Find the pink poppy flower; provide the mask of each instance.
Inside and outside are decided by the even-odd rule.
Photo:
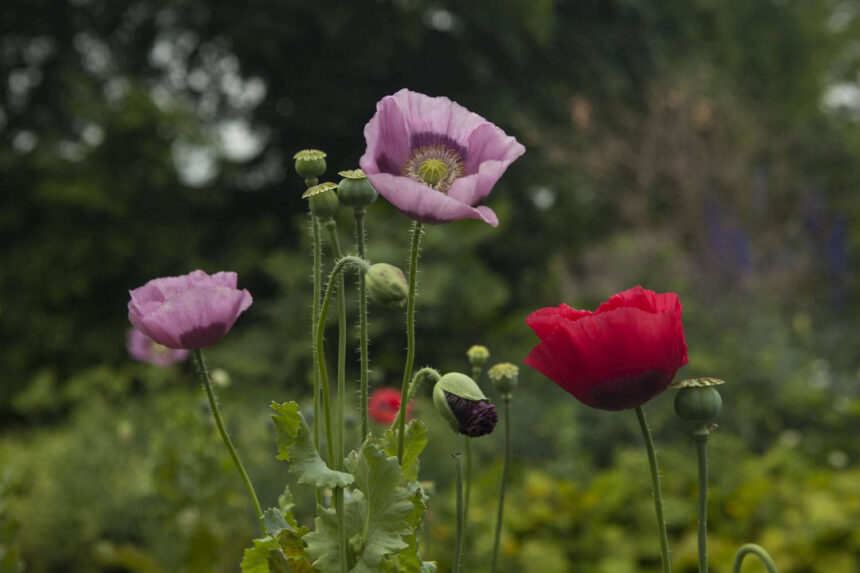
[[[213,344],[228,332],[239,315],[252,304],[252,298],[248,290],[237,290],[237,275],[233,272],[220,272],[210,276],[202,270],[196,270],[184,276],[158,278],[150,281],[141,287],[130,291],[131,299],[128,304],[128,316],[132,325],[161,345],[175,349],[199,349]]]
[[[131,357],[136,360],[149,363],[161,367],[165,367],[187,359],[189,354],[188,350],[182,349],[171,349],[156,342],[147,335],[134,328],[128,330],[126,340],[126,347]]]
[[[485,198],[510,164],[525,152],[525,147],[495,125],[445,97],[431,97],[405,89],[382,99],[377,105],[377,112],[364,129],[367,148],[360,161],[360,166],[376,190],[403,213],[420,222],[435,224],[470,218],[479,219],[494,226],[498,226],[498,218],[490,207],[476,205]]]

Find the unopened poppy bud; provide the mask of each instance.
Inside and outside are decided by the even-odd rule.
[[[510,363],[501,363],[493,366],[487,372],[488,376],[492,381],[494,387],[504,400],[510,400],[512,396],[512,390],[516,387],[518,380],[518,367]]]
[[[384,263],[377,263],[370,266],[365,276],[367,290],[371,298],[377,303],[390,308],[398,308],[404,305],[408,296],[408,283],[402,271],[398,268],[392,265]]]
[[[447,373],[435,385],[433,393],[433,399],[435,407],[451,426],[454,431],[470,437],[479,437],[492,432],[498,420],[498,415],[494,407],[483,393],[478,385],[469,377],[460,373]]]
[[[489,351],[486,346],[478,345],[472,345],[467,351],[467,357],[470,363],[474,367],[483,367],[486,363],[490,355]]]
[[[295,170],[299,176],[306,179],[317,177],[325,172],[326,168],[325,153],[319,150],[311,149],[306,149],[298,152],[294,155],[295,165]]]
[[[675,410],[678,416],[685,420],[699,424],[706,424],[716,419],[722,410],[722,399],[715,386],[723,383],[722,380],[711,378],[700,378],[682,381],[670,386],[679,389],[674,401]]]
[[[371,204],[378,198],[378,193],[373,187],[361,169],[349,171],[342,171],[338,173],[343,177],[338,186],[338,197],[343,204],[350,207],[363,207]]]
[[[337,185],[330,182],[325,182],[309,188],[304,193],[302,197],[308,199],[311,212],[317,217],[324,220],[333,218],[337,211],[339,206],[339,202],[335,191]]]

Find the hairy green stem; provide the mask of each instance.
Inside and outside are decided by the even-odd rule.
[[[698,518],[697,522],[698,532],[698,551],[699,573],[708,573],[707,532],[708,488],[708,469],[707,450],[708,430],[704,427],[692,434],[696,443],[698,464]]]
[[[662,565],[662,569],[664,573],[671,573],[671,566],[669,555],[668,539],[664,515],[661,485],[655,449],[649,426],[648,426],[642,406],[637,406],[635,409],[646,447],[650,468],[656,517],[659,531]]]
[[[365,272],[369,266],[367,262],[357,257],[346,256],[336,262],[329,276],[320,311],[315,337],[315,342],[317,365],[320,376],[320,382],[323,405],[328,457],[328,462],[331,467],[335,466],[335,453],[332,435],[330,399],[330,393],[327,370],[323,345],[325,324],[328,314],[332,294],[336,289],[335,283],[343,271],[349,264]]]
[[[345,282],[342,273],[338,278],[337,294],[338,314],[338,338],[337,405],[336,424],[337,432],[335,436],[336,444],[336,455],[334,469],[339,471],[343,470],[345,451],[345,435],[344,414],[346,398],[346,350],[347,338]],[[348,568],[346,531],[343,488],[334,488],[334,498],[337,515],[339,516],[338,525],[340,541],[340,557],[342,573],[346,573]],[[336,224],[334,219],[330,219],[326,224],[334,256],[339,260],[342,256]]]
[[[453,560],[452,573],[459,573],[461,566],[463,550],[463,544],[465,525],[465,511],[463,495],[463,467],[461,454],[457,453],[452,455],[455,461],[457,478],[456,483],[457,519],[457,527],[455,549]]]
[[[323,396],[329,464],[333,469],[341,470],[343,462],[343,453],[340,449],[343,445],[343,419],[342,415],[343,395],[341,391],[341,409],[338,417],[340,432],[340,439],[337,447],[333,447],[332,438],[329,387],[327,371],[325,364],[323,345],[323,333],[331,298],[332,291],[338,289],[338,301],[343,300],[342,287],[344,283],[342,272],[346,265],[352,264],[365,271],[369,266],[366,261],[357,257],[340,257],[331,272],[326,290],[320,310],[319,320],[317,328],[315,345],[317,350],[317,360]],[[345,525],[344,500],[343,488],[335,488],[334,493],[335,508],[338,518],[341,568],[344,573],[347,569],[347,549]],[[343,372],[343,363],[339,361],[341,366],[338,379],[339,392],[341,389],[341,372]],[[339,326],[344,326],[346,317],[339,316]],[[340,340],[345,342],[345,337],[341,335]],[[342,356],[345,363],[345,348]],[[343,330],[339,327],[339,333],[343,334]],[[339,347],[339,360],[342,354]],[[339,311],[343,308],[339,303]],[[333,286],[337,280],[337,287]]]
[[[495,573],[500,543],[501,532],[503,523],[503,515],[509,464],[511,453],[510,402],[510,397],[503,398],[505,426],[504,443],[504,453],[501,480],[496,527],[491,565],[491,573]]]
[[[740,573],[743,560],[747,554],[753,554],[760,558],[760,559],[769,573],[778,573],[778,570],[772,558],[765,549],[758,545],[750,543],[740,547],[737,552],[733,561],[732,569],[732,573]]]
[[[362,273],[359,277],[359,299],[360,355],[360,411],[361,439],[364,440],[368,434],[368,379],[369,371],[368,336],[367,297],[365,277]],[[354,212],[356,239],[359,257],[366,260],[366,237],[364,225],[365,207],[355,207]]]
[[[420,240],[424,224],[415,220],[412,225],[412,236],[409,273],[409,282],[407,304],[407,355],[404,367],[404,373],[402,383],[400,411],[404,413],[399,417],[398,434],[398,462],[402,464],[404,448],[405,418],[405,410],[408,404],[408,394],[414,360],[415,350],[414,316],[415,306],[415,295],[417,283],[417,270],[420,247]]]
[[[411,401],[423,381],[426,380],[431,384],[435,384],[441,377],[438,371],[429,367],[425,367],[421,369],[414,375],[409,387],[406,400]],[[404,408],[399,408],[395,418],[391,425],[392,428],[400,428],[400,419],[407,409]]]
[[[472,477],[473,458],[472,456],[471,437],[463,435],[465,458],[465,481],[464,510],[464,519],[467,524],[470,504],[470,497]]]
[[[322,279],[321,270],[321,241],[319,221],[315,215],[311,214],[313,234],[313,281],[312,338],[316,334],[320,308],[321,298],[320,292]],[[315,449],[320,450],[320,409],[321,405],[320,386],[320,375],[317,360],[317,347],[312,342],[313,364],[313,432]],[[316,488],[316,500],[318,505],[322,505],[322,488]]]
[[[202,353],[200,349],[194,349],[192,352],[195,365],[200,379],[204,386],[217,427],[224,443],[247,489],[253,503],[259,525],[263,536],[267,535],[262,518],[262,510],[252,483],[225,428]]]

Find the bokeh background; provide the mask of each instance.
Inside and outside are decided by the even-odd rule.
[[[529,150],[508,171],[488,200],[502,221],[497,229],[469,220],[426,229],[420,282],[417,364],[467,371],[465,352],[472,343],[489,346],[493,361],[520,362],[536,340],[522,320],[533,309],[562,302],[591,309],[610,294],[637,284],[681,295],[691,363],[678,375],[723,377],[724,412],[712,440],[711,571],[727,572],[734,549],[747,540],[765,545],[783,572],[860,572],[860,345],[858,277],[860,197],[860,3],[855,0],[437,0],[249,1],[193,0],[6,0],[0,15],[0,572],[233,572],[256,530],[244,492],[217,437],[189,363],[164,369],[131,361],[125,349],[127,291],[154,277],[202,270],[236,270],[256,302],[207,357],[219,374],[224,414],[266,505],[274,505],[289,476],[275,455],[268,402],[307,400],[310,376],[310,257],[308,216],[290,157],[307,146],[328,151],[329,175],[355,167],[364,148],[363,129],[380,98],[403,87],[452,98],[514,134]],[[633,414],[592,411],[525,366],[513,406],[515,456],[502,551],[504,571],[628,573],[659,570],[659,556],[644,453]],[[660,451],[675,570],[695,572],[695,449],[672,414],[670,390],[647,405]],[[423,554],[448,569],[453,542],[451,451],[459,447],[423,393],[415,407],[432,431],[422,474],[435,490]],[[492,538],[501,449],[500,434],[479,440],[467,570],[486,571]],[[405,344],[402,313],[372,309],[373,386],[398,385]],[[406,266],[409,221],[380,199],[368,212],[369,258]],[[302,520],[310,519],[309,490],[294,487]],[[339,216],[342,242],[352,249],[350,212]]]

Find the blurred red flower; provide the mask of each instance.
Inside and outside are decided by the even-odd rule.
[[[384,387],[373,392],[369,398],[368,413],[371,418],[383,424],[389,425],[394,422],[398,411],[400,407],[401,397],[400,391],[394,388],[388,387]],[[407,421],[411,416],[413,402],[410,401],[406,409]]]
[[[676,293],[659,294],[638,286],[613,296],[593,312],[574,309],[564,304],[537,310],[527,317],[526,323],[542,339],[525,360],[526,364],[539,371],[588,406],[608,410],[619,410],[639,406],[667,388],[679,368],[688,363],[687,351],[681,319],[682,307]]]

